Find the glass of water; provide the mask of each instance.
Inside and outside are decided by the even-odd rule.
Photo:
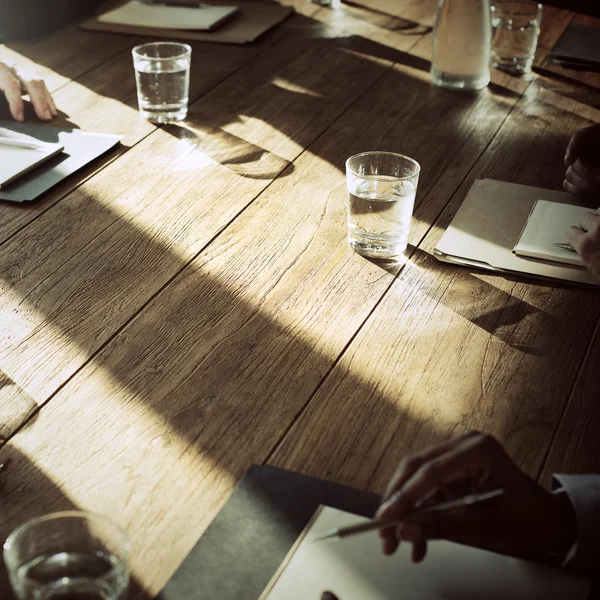
[[[407,248],[409,232],[420,170],[420,165],[411,157],[389,152],[367,152],[352,156],[346,162],[346,179],[349,198],[348,213],[348,239],[352,248],[361,255],[374,258],[391,259],[400,256]]]
[[[493,30],[491,62],[492,66],[515,75],[530,73],[540,31],[543,8],[541,4],[524,0],[494,0],[492,8],[492,22]]]
[[[12,587],[19,600],[118,600],[123,597],[128,584],[128,559],[130,544],[127,534],[106,517],[80,511],[69,511],[51,514],[31,520],[14,530],[4,543],[4,557]]]
[[[151,121],[159,123],[184,120],[187,115],[187,111],[189,95],[189,82],[191,58],[191,47],[186,44],[171,42],[157,42],[139,45],[133,48],[132,52],[136,78],[139,109],[142,116]]]

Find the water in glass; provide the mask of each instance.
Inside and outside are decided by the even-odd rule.
[[[356,188],[349,190],[349,209],[348,214],[349,242],[353,249],[362,255],[377,258],[389,258],[401,255],[407,247],[410,226],[416,191],[415,185],[410,181],[397,180],[397,178],[378,175],[374,177],[367,177],[359,183]]]
[[[521,23],[509,16],[499,15],[493,17],[492,64],[495,67],[510,71],[526,73],[530,72],[536,49],[540,28],[540,24],[537,17],[532,17]]]
[[[127,585],[126,569],[116,557],[102,552],[62,552],[47,556],[41,556],[20,567],[17,572],[17,580],[14,585],[20,600],[119,600]]]
[[[138,59],[136,70],[139,110],[144,118],[161,123],[181,120],[186,117],[189,91],[189,59],[177,59],[170,61],[168,65],[162,64],[158,61]]]

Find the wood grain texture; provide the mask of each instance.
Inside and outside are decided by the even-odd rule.
[[[348,4],[356,4],[378,12],[391,15],[408,21],[412,21],[430,26],[434,25],[438,0],[351,0]]]
[[[430,254],[475,177],[487,177],[552,188],[559,186],[563,176],[562,158],[570,133],[590,122],[564,109],[570,101],[533,86],[516,107],[403,271],[320,389],[270,461],[275,464],[381,493],[400,457],[474,427],[492,433],[504,442],[524,469],[536,477],[543,462],[600,313],[596,292],[521,281],[438,263]],[[425,197],[415,211],[417,228],[432,200]],[[358,375],[373,389],[367,396],[352,383]]]
[[[99,65],[111,59],[124,49],[133,47],[138,38],[113,34],[81,31],[75,24],[36,40],[10,42],[0,46],[0,60],[7,60],[32,69],[43,76],[49,91],[54,91]]]
[[[61,116],[50,125],[79,128],[85,131],[110,133],[123,136],[121,148],[69,178],[38,201],[29,205],[21,206],[9,203],[0,203],[0,243],[5,241],[112,160],[153,132],[157,128],[141,117],[138,111],[135,80],[130,47],[110,59],[109,65],[103,64],[89,71],[78,80],[70,82],[53,95]],[[189,96],[192,103],[244,65],[264,52],[281,36],[305,25],[306,19],[299,17],[287,21],[277,32],[249,48],[238,46],[219,46],[217,52],[212,44],[192,43],[193,59],[191,67]],[[203,58],[213,50],[211,61]],[[140,39],[129,37],[132,43]]]
[[[9,414],[0,442],[0,538],[32,515],[75,507],[110,513],[132,534],[135,600],[160,589],[227,498],[236,481],[252,462],[270,462],[380,492],[400,456],[473,426],[498,434],[528,472],[537,475],[599,318],[596,293],[484,275],[438,263],[429,254],[475,177],[492,177],[549,187],[561,185],[564,147],[572,131],[597,119],[593,108],[529,82],[502,78],[481,94],[457,94],[431,86],[429,79],[430,37],[386,36],[387,17],[357,21],[358,12],[326,12],[305,2],[287,34],[272,39],[267,51],[232,59],[208,84],[185,124],[158,129],[10,238],[0,249],[0,418]],[[353,254],[346,242],[344,160],[355,152],[376,149],[399,151],[418,158],[423,167],[411,237],[415,249],[409,264],[379,265]],[[77,118],[88,124],[123,126],[136,139],[130,86],[119,101],[112,96],[110,73],[97,72],[63,88]],[[206,47],[201,56],[218,63],[223,47]],[[88,113],[77,104],[78,94],[96,104]],[[430,3],[402,2],[416,14]],[[0,598],[6,598],[6,577],[0,568]],[[107,101],[120,115],[102,115]],[[32,403],[45,405],[32,416]]]
[[[12,461],[7,493],[11,499],[20,487],[24,496],[36,494],[38,475],[19,456],[35,456],[37,467],[59,487],[47,500],[54,507],[63,506],[65,494],[74,504],[101,511],[107,506],[123,506],[122,518],[139,550],[134,569],[146,588],[158,589],[204,529],[237,479],[252,462],[264,462],[276,441],[283,436],[341,352],[390,285],[393,275],[353,253],[346,242],[344,162],[348,155],[369,147],[405,151],[422,159],[425,172],[444,172],[444,178],[423,178],[424,195],[435,192],[434,210],[440,211],[499,128],[511,105],[504,99],[485,93],[470,99],[431,87],[426,74],[415,67],[388,68],[360,55],[374,84],[305,152],[240,215],[57,395],[0,453],[0,462]],[[35,504],[4,509],[3,528],[24,518]],[[109,233],[97,245],[107,253],[103,261],[116,264],[111,247],[122,234]],[[367,398],[373,387],[357,373],[352,379],[356,393]],[[144,276],[158,279],[165,268],[154,262]],[[124,272],[130,294],[143,280]],[[119,313],[128,311],[125,301],[111,297],[110,302]],[[98,338],[86,323],[70,328],[70,336],[85,326],[86,336]],[[91,278],[76,268],[78,284],[86,287]],[[40,381],[63,369],[56,365],[36,380]],[[229,206],[232,197],[220,192],[221,207]],[[130,248],[143,243],[127,231]],[[353,414],[339,413],[336,422],[343,425]],[[273,144],[270,151],[289,152],[287,146]],[[430,115],[437,114],[443,126],[435,128]],[[82,480],[86,468],[100,475]],[[108,304],[94,310],[95,316],[107,310]],[[160,479],[146,474],[170,472]],[[62,352],[53,340],[53,356]],[[69,324],[78,316],[69,310]],[[88,299],[75,303],[92,307]],[[356,69],[353,65],[350,80],[355,81]],[[120,317],[110,314],[111,325]],[[190,236],[182,246],[194,244]]]
[[[600,473],[600,446],[598,432],[600,425],[600,382],[598,376],[598,362],[600,358],[600,344],[598,340],[598,333],[596,329],[582,369],[579,375],[554,439],[548,458],[544,465],[542,478],[548,480],[552,473]]]
[[[282,42],[275,53],[258,57],[255,73],[268,75],[255,94],[239,95],[239,89],[255,89],[255,83],[237,75],[191,110],[188,124],[159,130],[10,239],[0,251],[1,271],[6,274],[2,282],[3,314],[8,315],[2,337],[0,359],[4,372],[40,404],[62,384],[144,304],[275,178],[289,163],[276,152],[292,159],[321,132],[363,91],[389,68],[388,61],[367,60],[346,51],[350,48],[362,49],[362,43],[310,39],[305,43],[325,57],[313,64],[316,54],[307,51],[298,56],[299,40]],[[315,94],[296,92],[270,83],[277,71],[272,68],[273,59],[289,66],[290,81],[300,89],[317,90]],[[243,130],[228,131],[224,124],[229,115],[248,115],[259,112],[253,128],[251,121],[241,118]],[[295,68],[304,58],[310,60],[310,69]],[[287,106],[290,112],[287,120],[281,108]],[[262,106],[278,110],[270,115]],[[39,365],[34,374],[28,366],[32,364]],[[311,112],[316,116],[307,123],[306,117]],[[326,80],[333,85],[323,91]],[[262,125],[269,118],[271,127]]]

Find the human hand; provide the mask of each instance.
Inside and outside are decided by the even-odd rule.
[[[0,91],[4,93],[8,102],[12,117],[18,121],[24,121],[24,105],[21,94],[29,94],[32,103],[37,116],[43,120],[50,120],[58,114],[55,104],[42,78],[35,73],[8,63],[0,62]]]
[[[579,226],[570,226],[566,233],[566,238],[569,243],[581,257],[586,267],[597,280],[600,280],[600,209],[596,210],[598,211],[586,213],[580,222]]]
[[[567,148],[565,156],[565,164],[568,168],[563,183],[563,188],[568,192],[580,195],[600,194],[600,125],[596,125],[579,130],[572,136]]]
[[[390,482],[383,502],[375,518],[384,521],[399,518],[408,510],[428,499],[447,499],[477,492],[500,488],[504,490],[503,496],[483,503],[452,511],[434,512],[410,517],[399,527],[380,530],[384,553],[393,554],[402,540],[413,542],[412,559],[418,563],[426,556],[427,540],[441,538],[508,554],[532,559],[548,557],[548,552],[565,555],[576,539],[576,520],[574,510],[565,494],[551,494],[535,483],[518,468],[495,439],[475,432],[446,444],[405,459],[400,465]]]

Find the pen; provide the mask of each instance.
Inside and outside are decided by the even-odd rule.
[[[566,243],[554,243],[553,245],[556,247],[575,253],[576,253],[576,251],[570,244]]]
[[[28,141],[9,138],[0,137],[0,145],[3,146],[14,147],[26,149],[43,150],[44,146],[40,144],[33,142]]]
[[[314,542],[337,538],[339,539],[361,533],[400,525],[407,518],[419,514],[424,514],[431,512],[443,511],[470,506],[470,505],[486,501],[500,496],[504,494],[504,490],[500,489],[496,489],[485,493],[468,495],[455,499],[438,503],[419,506],[407,511],[403,516],[396,520],[384,522],[378,521],[370,521],[366,523],[339,528],[329,530],[311,539],[311,542]]]

